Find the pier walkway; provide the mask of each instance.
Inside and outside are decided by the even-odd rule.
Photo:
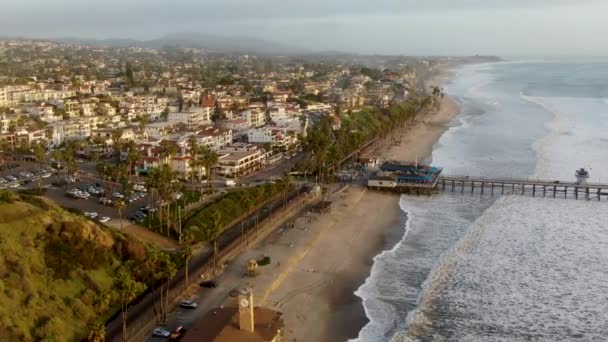
[[[530,194],[535,197],[562,197],[567,198],[570,196],[576,199],[583,198],[588,200],[593,199],[600,201],[602,196],[608,197],[608,184],[600,183],[580,183],[569,181],[555,181],[509,178],[492,178],[465,176],[440,176],[435,186],[436,190],[456,192],[464,193],[466,191],[475,192],[477,189],[481,194],[488,193],[493,195],[496,193],[503,194],[507,193],[522,194]]]

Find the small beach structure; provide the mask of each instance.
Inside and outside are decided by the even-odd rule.
[[[380,166],[380,171],[378,172],[368,180],[368,188],[378,190],[392,191],[402,193],[426,194],[430,195],[434,190],[443,168],[415,163],[404,163],[393,161],[388,161]]]
[[[182,341],[189,342],[280,342],[283,336],[284,324],[282,313],[268,308],[254,307],[252,289],[245,289],[240,291],[237,300],[236,306],[232,307],[221,307],[213,309],[190,330],[187,332]]]

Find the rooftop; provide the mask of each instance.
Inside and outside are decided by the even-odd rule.
[[[184,337],[183,342],[258,342],[271,341],[280,333],[284,326],[281,313],[270,309],[254,307],[255,327],[253,334],[239,329],[238,316],[238,307],[229,307],[227,308],[216,308],[212,310],[191,329],[187,333]]]

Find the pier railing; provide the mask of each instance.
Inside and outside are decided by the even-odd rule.
[[[498,190],[502,195],[506,192],[511,193],[519,193],[523,195],[530,192],[535,198],[537,195],[545,197],[550,196],[555,198],[558,194],[563,195],[566,199],[570,193],[577,199],[582,195],[586,200],[595,197],[600,201],[602,196],[608,197],[608,184],[602,183],[581,183],[570,181],[547,180],[537,179],[503,177],[497,178],[492,177],[466,176],[458,175],[460,176],[440,176],[435,189],[446,191],[457,191],[464,192],[466,188],[470,188],[471,193],[479,190],[482,194],[488,190],[492,195]]]

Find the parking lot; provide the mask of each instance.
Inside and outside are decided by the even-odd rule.
[[[7,163],[0,165],[0,189],[5,188],[11,188],[15,189],[33,183],[37,183],[39,179],[45,180],[51,178],[53,175],[54,170],[48,166],[41,167],[35,164],[26,162],[7,162]]]
[[[140,192],[133,193],[130,198],[126,196],[118,190],[107,186],[99,182],[81,180],[60,186],[47,184],[47,189],[46,196],[63,206],[80,210],[92,219],[100,219],[106,217],[113,219],[119,218],[118,208],[114,206],[117,200],[121,200],[125,205],[122,211],[123,218],[127,218],[140,208],[148,206],[148,197],[146,193]],[[54,177],[55,183],[64,179],[64,177]]]

